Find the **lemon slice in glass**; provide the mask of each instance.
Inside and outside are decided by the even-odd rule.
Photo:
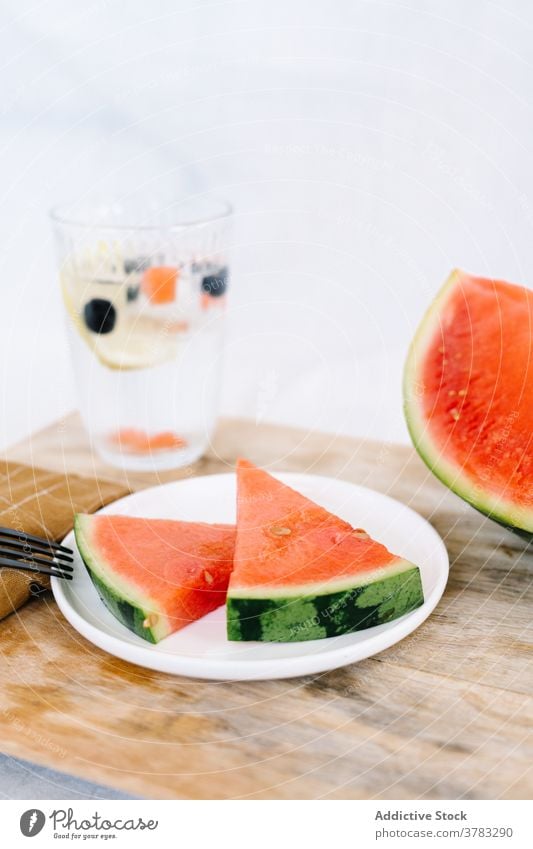
[[[67,312],[77,332],[95,354],[101,363],[111,369],[128,370],[149,368],[173,359],[177,355],[179,331],[184,328],[178,323],[170,322],[164,316],[158,317],[148,314],[127,302],[127,286],[123,283],[110,281],[103,285],[97,281],[78,280],[80,285],[73,285],[73,277],[69,274],[62,274],[61,286],[63,298]],[[84,307],[96,293],[101,299],[104,293],[106,299],[114,308],[116,318],[112,331],[103,333],[95,332],[89,328],[84,318]]]

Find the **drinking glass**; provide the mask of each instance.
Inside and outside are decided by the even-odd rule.
[[[82,418],[92,442],[103,459],[122,468],[149,471],[173,468],[191,463],[204,452],[215,425],[220,379],[223,325],[229,274],[228,259],[231,211],[228,203],[202,198],[171,204],[140,203],[74,204],[56,208],[51,212],[59,259],[59,274]]]

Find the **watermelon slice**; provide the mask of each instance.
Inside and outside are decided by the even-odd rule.
[[[95,586],[104,603],[120,622],[140,637],[154,643],[205,615],[224,603],[233,560],[235,537],[235,526],[183,522],[159,519],[146,519],[104,514],[92,515],[77,514],[75,518],[75,536],[80,553]]]
[[[405,369],[404,386],[405,414],[415,447],[431,470],[452,490],[483,513],[529,537],[533,530],[533,291],[500,281],[474,277],[456,269],[451,275],[424,318],[412,343]]]
[[[237,465],[238,485],[238,517],[234,569],[230,581],[227,603],[228,639],[289,642],[336,636],[387,622],[411,611],[424,602],[419,568],[392,553],[362,530],[353,528],[347,523],[245,460],[240,460]]]

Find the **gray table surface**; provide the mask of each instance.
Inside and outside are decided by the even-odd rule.
[[[0,799],[30,800],[37,799],[61,800],[90,799],[128,799],[132,797],[108,787],[92,783],[21,760],[0,753]]]

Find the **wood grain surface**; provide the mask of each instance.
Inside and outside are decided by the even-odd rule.
[[[117,473],[94,458],[76,416],[70,416],[10,450],[7,457],[62,471],[74,471],[126,482],[133,489],[184,476],[231,470],[236,457],[241,454],[271,469],[326,474],[369,486],[394,496],[426,516],[445,539],[452,565],[447,591],[433,615],[413,635],[372,659],[329,673],[285,681],[234,683],[202,682],[155,673],[115,659],[86,642],[64,620],[51,597],[30,604],[0,623],[0,746],[5,752],[150,798],[531,798],[532,792],[532,551],[517,537],[474,512],[433,478],[410,448],[243,421],[223,421],[208,456],[191,469],[154,476]]]

